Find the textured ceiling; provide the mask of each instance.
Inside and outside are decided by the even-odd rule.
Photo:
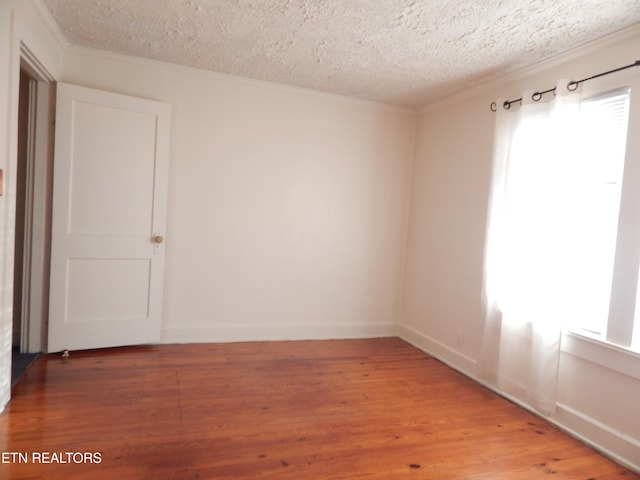
[[[465,88],[477,82],[508,73],[599,37],[640,22],[640,0],[44,0],[68,41],[73,44],[253,78],[397,104],[420,105]]]

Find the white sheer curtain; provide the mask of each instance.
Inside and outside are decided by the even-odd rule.
[[[494,167],[488,219],[484,278],[485,332],[479,367],[479,376],[497,383],[499,389],[520,399],[547,415],[555,409],[561,325],[570,314],[567,310],[582,294],[573,282],[575,267],[582,257],[576,252],[578,239],[573,225],[572,204],[581,198],[575,195],[576,173],[579,169],[580,154],[576,147],[579,143],[579,93],[567,90],[568,81],[559,80],[553,101],[533,102],[533,92],[524,92],[521,106],[506,110],[498,101],[494,147]]]

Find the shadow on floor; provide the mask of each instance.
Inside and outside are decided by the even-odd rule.
[[[37,358],[38,354],[37,353],[31,354],[26,354],[20,353],[20,347],[13,347],[12,354],[12,362],[11,383],[12,387],[20,377],[33,362]]]

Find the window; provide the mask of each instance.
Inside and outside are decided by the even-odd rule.
[[[638,245],[629,245],[629,230],[634,222],[627,221],[635,212],[623,190],[623,179],[633,176],[633,166],[626,168],[625,159],[630,99],[630,89],[617,90],[582,100],[579,113],[579,145],[575,146],[579,152],[580,164],[576,166],[575,179],[567,190],[567,201],[572,204],[572,241],[575,246],[574,260],[581,263],[575,266],[576,274],[574,278],[577,295],[573,299],[579,300],[569,320],[569,328],[612,343],[635,348],[640,337],[637,332],[635,342],[633,338],[634,320],[640,316],[640,302],[635,302],[639,295],[638,284]],[[629,271],[630,261],[635,267],[634,272]]]
[[[640,350],[640,159],[627,153],[627,132],[631,108],[629,87],[580,99],[580,95],[562,95],[547,103],[529,103],[523,106],[515,117],[504,116],[497,120],[498,137],[494,184],[486,266],[485,288],[502,315],[502,321],[512,325],[529,323],[540,329],[561,327],[614,344]],[[629,143],[637,153],[639,146]]]

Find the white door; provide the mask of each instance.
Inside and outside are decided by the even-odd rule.
[[[58,83],[57,94],[52,227],[51,275],[48,352],[140,344],[156,343],[160,340],[169,150],[170,105],[66,84]]]

